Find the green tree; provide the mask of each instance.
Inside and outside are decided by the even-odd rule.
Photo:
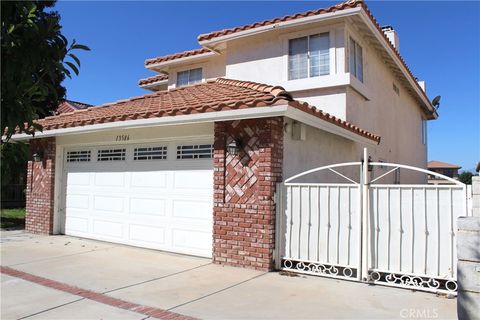
[[[64,98],[66,90],[61,84],[66,76],[71,77],[72,72],[78,75],[80,65],[80,61],[72,52],[77,49],[90,50],[86,46],[78,44],[74,40],[70,45],[61,32],[60,17],[58,13],[49,8],[54,7],[55,1],[1,1],[1,66],[1,128],[8,140],[16,130],[29,134],[43,129],[34,121],[49,115],[57,108],[60,99]]]
[[[466,171],[459,174],[459,181],[465,184],[467,184],[471,185],[472,183],[472,177],[474,174],[470,172]]]
[[[41,131],[42,127],[34,122],[35,120],[51,115],[65,96],[66,90],[61,84],[65,77],[71,77],[72,73],[79,75],[80,61],[73,51],[78,50],[91,50],[86,46],[76,43],[74,39],[71,44],[61,33],[60,17],[58,13],[52,9],[56,1],[35,1],[1,1],[1,126],[2,134],[5,138],[1,145],[1,176],[2,196],[9,185],[20,182],[25,173],[25,165],[28,155],[28,148],[23,144],[6,143],[15,132],[24,133],[34,135],[35,131]]]

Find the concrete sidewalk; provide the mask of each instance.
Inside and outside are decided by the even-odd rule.
[[[124,309],[101,301],[126,301],[133,305],[147,306],[191,317],[206,319],[395,319],[410,318],[414,315],[427,315],[431,318],[456,319],[456,300],[437,297],[432,294],[309,276],[287,277],[274,272],[270,273],[214,265],[207,259],[171,254],[157,251],[64,236],[36,236],[17,231],[1,233],[1,265],[25,273],[94,292],[102,298],[97,300],[60,290],[15,276],[1,274],[1,319],[35,318],[40,319],[142,319],[153,318],[146,313],[131,311],[140,309]]]

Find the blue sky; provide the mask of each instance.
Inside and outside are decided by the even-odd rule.
[[[55,8],[61,15],[64,35],[90,47],[92,52],[78,52],[82,63],[80,76],[64,82],[69,99],[95,104],[100,104],[147,93],[137,85],[138,79],[154,75],[143,66],[144,59],[199,47],[196,38],[198,34],[294,13],[329,6],[338,2],[326,1],[291,2],[285,1],[253,2],[217,1],[213,2],[111,1],[102,2],[86,1],[59,1]],[[393,2],[369,1],[368,6],[381,25],[392,25],[399,34],[401,53],[416,77],[427,81],[427,94],[431,98],[441,94],[440,118],[428,123],[429,145],[429,158],[461,165],[465,169],[473,169],[480,157],[480,2],[440,1],[415,2],[411,1]]]

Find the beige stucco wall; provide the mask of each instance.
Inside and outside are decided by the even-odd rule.
[[[310,126],[306,126],[306,135],[305,140],[293,140],[291,130],[292,119],[285,118],[286,128],[284,131],[284,145],[283,178],[286,179],[307,170],[327,165],[338,163],[356,161],[361,161],[362,153],[358,151],[357,143],[344,138]],[[311,174],[294,181],[297,182],[313,182],[318,183],[349,182],[330,173],[322,172],[323,173]],[[348,168],[346,169],[339,169],[342,173],[346,173],[349,177],[358,180],[358,168]]]
[[[427,160],[427,146],[422,143],[422,112],[416,101],[396,79],[377,52],[363,38],[356,27],[347,22],[338,20],[284,29],[276,29],[250,37],[229,41],[221,51],[221,55],[215,56],[202,63],[178,65],[170,70],[171,76],[169,86],[173,87],[176,81],[176,72],[197,67],[204,67],[204,78],[224,77],[282,86],[298,100],[305,101],[318,108],[335,116],[348,121],[361,128],[381,136],[381,143],[377,146],[369,146],[369,153],[374,161],[392,162],[425,168]],[[330,75],[290,81],[288,79],[288,40],[294,38],[322,32],[330,32]],[[309,142],[309,149],[319,152],[306,151],[315,161],[319,161],[323,164],[346,161],[352,158],[359,160],[364,145],[323,133],[311,133],[315,138]],[[351,35],[363,48],[364,72],[363,84],[348,72],[348,39]],[[403,171],[399,178],[402,183],[426,182],[423,176]],[[341,148],[354,149],[352,154],[344,154]],[[393,83],[400,89],[399,96],[393,89]],[[307,168],[310,162],[306,161],[303,168]],[[302,144],[295,142],[299,149]],[[296,166],[287,162],[287,166]]]
[[[347,81],[345,77],[344,44],[344,24],[336,22],[325,22],[288,29],[275,30],[252,37],[235,40],[228,43],[226,51],[226,78],[251,81],[282,86],[296,98],[316,106],[320,106],[327,112],[341,118],[345,118],[345,88],[339,90],[338,85]],[[323,32],[330,32],[330,74],[312,78],[293,80],[288,81],[288,40],[300,37]]]
[[[57,137],[57,146],[61,146],[102,145],[110,145],[132,143],[139,143],[164,139],[176,138],[193,139],[197,138],[202,139],[209,139],[213,142],[213,123],[204,123],[184,125],[174,125],[150,127],[125,129],[109,130],[95,132],[91,133],[64,135]],[[117,141],[117,137],[128,135],[128,141]]]
[[[369,47],[355,31],[349,29],[348,33],[353,35],[354,39],[360,42],[363,48],[364,61],[364,85],[369,88],[369,101],[351,87],[347,88],[346,99],[346,116],[347,120],[369,131],[381,136],[381,144],[375,148],[369,148],[370,152],[374,161],[393,162],[417,167],[426,168],[427,160],[427,146],[422,143],[422,119],[424,115],[417,103],[413,98],[394,76],[390,69],[384,64],[382,59],[377,52]],[[423,174],[417,174],[411,171],[401,170],[400,181],[404,183],[423,183],[427,181]],[[399,89],[398,95],[393,88],[394,83]]]
[[[176,65],[171,66],[168,71],[169,75],[168,84],[168,89],[175,88],[177,79],[177,72],[198,68],[202,68],[202,73],[203,81],[220,77],[225,77],[226,60],[225,62],[226,54],[219,54],[217,55],[211,56],[204,60],[198,61],[193,63],[191,62],[187,62]]]

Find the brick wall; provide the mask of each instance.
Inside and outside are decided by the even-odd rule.
[[[55,161],[56,143],[55,138],[44,138],[42,139],[32,139],[30,142],[30,149],[31,155],[38,152],[43,153],[43,160],[39,162],[28,161],[27,168],[26,207],[26,231],[34,233],[52,234],[53,230],[54,185],[55,175]]]
[[[214,203],[213,262],[217,263],[252,268],[265,271],[273,269],[273,252],[275,244],[275,211],[274,196],[276,184],[282,180],[283,141],[283,117],[221,122],[215,123],[214,188]],[[238,155],[231,155],[226,150],[226,145],[235,139],[240,140],[242,147]]]

